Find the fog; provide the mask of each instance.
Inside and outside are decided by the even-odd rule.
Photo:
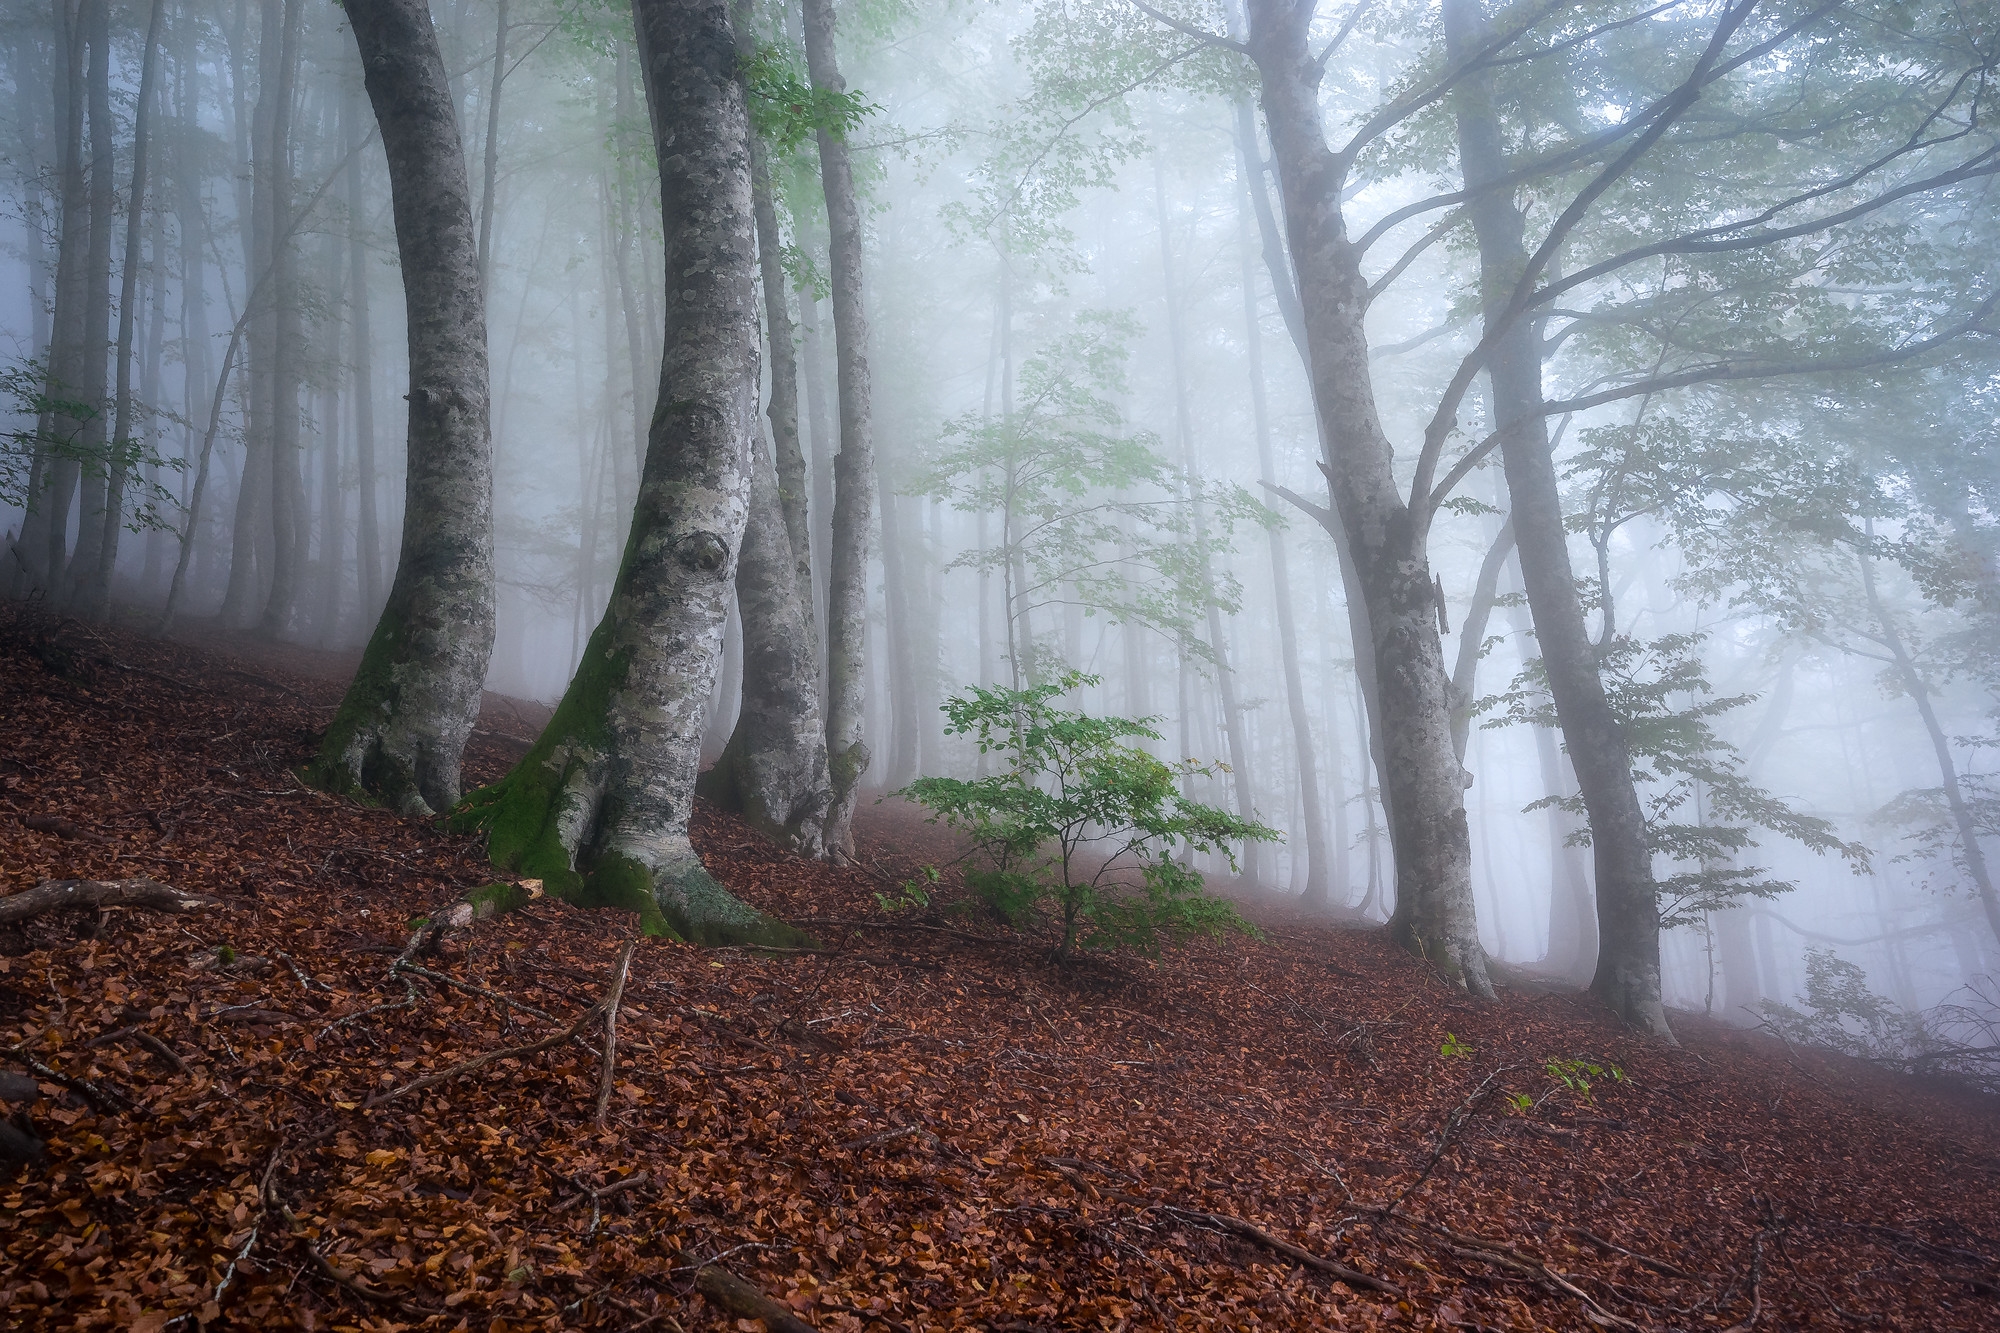
[[[1547,272],[1583,278],[1533,313],[1571,569],[1654,837],[1665,1003],[1745,1025],[1804,993],[1811,950],[1858,964],[1871,989],[1912,1013],[1964,996],[2000,959],[1987,857],[2000,850],[1996,747],[2000,387],[1992,333],[1993,139],[1980,47],[1945,7],[1845,7],[1808,42],[1780,31],[1804,12],[1758,13],[1770,45],[1680,120],[1647,108],[1674,90],[1723,10],[1676,4],[1563,20],[1494,8],[1488,26],[1528,25],[1535,58],[1493,62],[1486,111],[1515,161],[1527,256],[1560,224]],[[1330,531],[1328,455],[1292,291],[1309,287],[1270,130],[1267,86],[1229,42],[1246,35],[1237,6],[848,2],[838,10],[864,234],[877,500],[867,588],[865,792],[982,766],[938,710],[952,693],[1085,672],[1088,711],[1157,718],[1159,755],[1225,762],[1195,793],[1283,832],[1243,864],[1267,893],[1307,893],[1309,822],[1325,828],[1327,913],[1352,922],[1389,919],[1397,877],[1372,730],[1343,560]],[[4,506],[9,589],[139,628],[159,625],[184,551],[175,633],[222,625],[355,654],[387,598],[402,533],[408,346],[389,181],[354,42],[338,7],[235,0],[13,6],[2,21],[0,347],[10,370]],[[498,622],[486,688],[553,705],[569,685],[626,551],[663,354],[662,202],[629,10],[543,0],[441,0],[432,8],[461,126],[486,281]],[[1368,379],[1405,496],[1435,434],[1430,486],[1504,428],[1481,331],[1504,302],[1475,236],[1467,189],[1454,128],[1472,82],[1411,106],[1446,62],[1440,11],[1401,3],[1371,11],[1332,48],[1316,95],[1334,145],[1388,106],[1404,113],[1353,153],[1337,203],[1349,238],[1389,225],[1359,259]],[[1582,984],[1597,954],[1586,815],[1548,696],[1498,449],[1453,481],[1421,541],[1436,580],[1442,661],[1465,726],[1465,802],[1479,943],[1501,964]],[[78,128],[91,176],[109,169],[111,238],[97,341],[114,343],[128,314],[133,455],[106,604],[94,607],[82,572],[106,503],[90,472],[57,514],[42,475],[64,219],[64,29],[104,12],[108,125]],[[838,424],[827,224],[812,136],[768,134],[797,348],[819,629],[824,630]],[[273,601],[274,531],[243,500],[261,433],[297,411],[296,587]],[[284,355],[230,345],[273,249],[290,259]],[[147,23],[159,23],[148,182],[124,249]],[[743,630],[732,617],[703,749],[719,755],[742,696]],[[996,479],[1032,452],[1066,475],[1007,510]],[[798,79],[797,12],[778,6],[756,20]],[[63,389],[111,413],[112,375]],[[1314,52],[1341,35],[1345,7],[1316,18]],[[279,406],[260,418],[249,379],[271,373]],[[250,216],[267,171],[278,222]]]

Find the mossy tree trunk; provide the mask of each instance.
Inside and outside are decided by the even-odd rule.
[[[366,86],[386,148],[408,320],[410,375],[406,516],[397,573],[363,661],[308,773],[316,785],[378,800],[409,815],[449,810],[458,802],[461,755],[475,721],[495,631],[491,451],[485,318],[469,186],[448,76],[425,0],[348,0],[346,11],[360,50]]]
[[[759,362],[748,126],[727,0],[639,0],[634,11],[660,165],[665,238],[665,338],[660,384],[630,536],[609,604],[556,715],[528,755],[503,782],[469,796],[459,822],[487,829],[489,855],[499,868],[535,878],[569,900],[638,909],[649,928],[703,943],[791,943],[797,934],[735,899],[706,872],[687,834],[705,710],[716,678],[726,611],[751,500]]]

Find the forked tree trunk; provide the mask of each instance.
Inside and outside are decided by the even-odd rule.
[[[797,933],[744,905],[709,876],[687,838],[704,716],[717,673],[726,611],[750,505],[758,387],[758,328],[747,114],[738,77],[728,0],[638,0],[635,19],[661,174],[665,251],[665,340],[658,394],[630,537],[608,608],[554,717],[529,754],[505,780],[470,797],[461,822],[484,826],[495,865],[533,877],[572,900],[638,910],[648,929],[706,943],[792,943]]]
[[[1563,736],[1589,817],[1600,940],[1592,991],[1631,1026],[1672,1043],[1662,1001],[1658,895],[1646,822],[1632,777],[1632,753],[1605,692],[1569,558],[1558,476],[1544,408],[1541,333],[1538,322],[1521,320],[1498,332],[1488,364],[1515,539],[1536,636]],[[1480,254],[1482,301],[1490,320],[1511,293],[1527,263],[1523,216],[1511,191],[1494,185],[1510,170],[1487,75],[1473,75],[1460,84],[1454,98],[1461,165]],[[1479,42],[1484,25],[1477,0],[1445,0],[1447,48],[1457,61]]]
[[[1252,0],[1249,6],[1249,45],[1261,79],[1264,109],[1281,184],[1290,249],[1298,276],[1313,388],[1332,498],[1367,608],[1370,640],[1355,651],[1374,656],[1385,762],[1383,768],[1397,872],[1397,906],[1389,924],[1393,938],[1475,995],[1492,996],[1485,954],[1479,941],[1471,887],[1469,829],[1463,802],[1464,774],[1451,746],[1450,701],[1427,553],[1428,517],[1404,504],[1374,398],[1365,328],[1369,294],[1340,208],[1347,166],[1326,143],[1318,102],[1320,71],[1306,44],[1313,6],[1305,0]]]
[[[321,786],[382,801],[406,814],[448,810],[458,802],[461,756],[479,710],[481,689],[495,633],[491,458],[485,321],[468,182],[447,74],[425,0],[349,0],[347,8],[387,156],[409,331],[409,416],[405,516],[398,569],[362,663],[321,745],[310,776]]]
[[[826,850],[841,859],[852,855],[851,824],[861,778],[870,764],[870,751],[863,738],[866,687],[867,577],[874,469],[867,322],[863,293],[861,222],[847,146],[841,136],[822,128],[817,137],[830,234],[829,252],[835,332],[840,448],[834,459],[834,491],[827,621],[828,633],[827,746],[833,794],[825,826]],[[804,32],[811,83],[816,90],[838,95],[846,90],[836,62],[833,0],[804,0]]]

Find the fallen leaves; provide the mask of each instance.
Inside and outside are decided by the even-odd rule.
[[[934,830],[895,806],[866,812],[862,867],[836,870],[769,850],[735,822],[701,810],[694,838],[724,881],[754,904],[822,932],[822,952],[776,955],[645,942],[631,954],[609,1069],[603,1011],[633,919],[538,899],[516,914],[438,933],[413,953],[413,928],[491,877],[475,843],[306,792],[288,778],[340,691],[297,649],[245,661],[122,636],[21,624],[0,633],[0,709],[34,723],[0,735],[0,891],[17,894],[46,880],[150,878],[221,904],[195,915],[70,910],[25,921],[0,967],[0,1048],[14,1053],[5,1106],[46,1144],[41,1162],[0,1164],[0,1318],[7,1328],[356,1328],[744,1328],[788,1319],[824,1329],[1744,1327],[1990,1328],[2000,1315],[1996,1129],[1989,1110],[1841,1064],[1805,1076],[1751,1035],[1687,1027],[1683,1053],[1629,1039],[1579,997],[1511,995],[1486,1007],[1455,997],[1376,935],[1332,931],[1275,901],[1246,903],[1272,938],[1054,968],[1038,942],[943,919],[881,921],[875,891],[946,857]],[[1553,1095],[1546,1065],[1581,1054],[1627,1077]],[[521,747],[487,729],[468,758],[470,781],[498,777]],[[74,636],[67,656],[24,649],[31,634]],[[1439,1055],[1447,1031],[1472,1054]]]

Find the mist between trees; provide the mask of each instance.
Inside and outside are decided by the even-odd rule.
[[[1995,25],[1975,6],[1794,0],[1547,5],[1091,0],[1075,4],[733,3],[586,1],[59,0],[12,7],[0,27],[4,73],[5,586],[77,616],[366,652],[310,776],[325,787],[486,827],[496,863],[710,940],[787,936],[710,881],[685,837],[693,784],[805,855],[843,858],[854,805],[922,778],[981,777],[998,761],[948,729],[942,704],[972,687],[1022,690],[1085,673],[1068,706],[1130,719],[1195,799],[1285,834],[1193,865],[1391,932],[1475,995],[1504,967],[1588,985],[1629,1022],[1670,1041],[1669,1007],[1753,1023],[1843,962],[1907,1016],[1963,1002],[2000,956],[1995,757],[2000,741],[2000,364],[1995,361]],[[500,787],[462,793],[457,765],[484,687],[562,706],[529,759]]]

